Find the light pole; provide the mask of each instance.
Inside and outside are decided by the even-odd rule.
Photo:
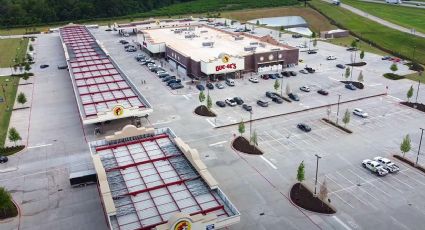
[[[251,143],[252,131],[252,112],[253,114],[252,109],[250,112],[249,110],[250,116],[250,132],[249,130],[250,134],[250,141]]]
[[[339,94],[338,93],[338,97],[337,110],[337,115],[336,124],[338,124],[339,114],[339,107],[341,95]]]
[[[424,131],[424,128],[420,128],[421,130],[421,135],[418,151],[415,165],[416,167],[418,163],[418,160],[420,152],[422,139]]]
[[[415,103],[417,103],[418,99],[419,91],[421,82],[420,81],[419,79],[418,81],[418,87],[416,95]]]
[[[315,154],[316,158],[317,158],[316,163],[316,172],[315,181],[314,196],[316,196],[317,179],[318,171],[318,166],[319,160],[321,157],[317,154]]]

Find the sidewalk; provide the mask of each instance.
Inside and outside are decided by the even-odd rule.
[[[13,74],[21,74],[24,72],[19,70],[19,69],[16,71],[15,71],[10,68],[0,68],[0,76],[9,76]]]

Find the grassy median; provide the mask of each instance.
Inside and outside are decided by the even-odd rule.
[[[0,68],[4,68],[9,67],[13,65],[13,59],[17,57],[19,61],[25,58],[28,41],[30,39],[12,38],[10,39],[0,39]]]
[[[3,100],[3,102],[0,102],[0,147],[4,146],[7,135],[7,132],[9,124],[13,106],[15,101],[17,90],[19,82],[19,77],[0,77],[0,96]],[[4,93],[3,91],[4,88]]]

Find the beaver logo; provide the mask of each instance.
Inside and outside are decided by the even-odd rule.
[[[113,109],[113,114],[116,116],[121,116],[123,114],[124,110],[125,109],[121,106],[115,106]]]
[[[180,221],[175,225],[174,230],[191,230],[191,224],[190,222],[186,220],[181,220],[183,221]]]
[[[223,55],[222,60],[223,63],[228,63],[230,60],[230,56],[226,55]]]

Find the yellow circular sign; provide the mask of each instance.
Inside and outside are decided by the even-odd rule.
[[[228,63],[230,60],[230,56],[228,55],[223,55],[222,60],[223,63]]]
[[[113,113],[115,116],[119,116],[123,115],[124,109],[123,107],[118,105],[119,106],[115,106],[113,109]]]
[[[189,221],[185,220],[182,220],[180,221],[175,225],[174,230],[191,230],[191,223]]]

